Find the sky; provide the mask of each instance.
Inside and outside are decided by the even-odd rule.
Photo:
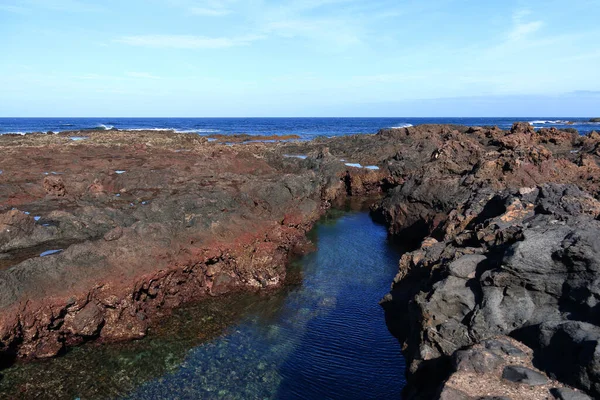
[[[0,0],[0,117],[80,117],[107,116],[120,117],[385,116],[423,117],[468,116],[600,116],[600,0],[320,0]]]

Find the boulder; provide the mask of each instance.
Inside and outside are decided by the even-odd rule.
[[[545,385],[549,382],[547,377],[540,373],[529,368],[524,367],[520,366],[508,366],[504,368],[502,374],[502,378],[509,381],[521,384],[533,386]]]
[[[576,391],[572,389],[566,388],[552,388],[550,391],[554,398],[558,400],[592,400],[591,397],[579,391]]]

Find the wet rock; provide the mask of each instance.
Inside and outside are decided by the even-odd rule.
[[[37,341],[34,352],[35,358],[39,359],[43,359],[50,358],[54,357],[60,353],[64,347],[64,345],[59,339],[57,335],[45,335]]]
[[[540,373],[525,367],[515,366],[508,366],[504,368],[502,374],[502,378],[509,381],[522,384],[534,386],[543,385],[548,383],[548,379],[544,375]]]

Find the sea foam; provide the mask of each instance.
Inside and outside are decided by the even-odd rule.
[[[534,125],[553,124],[568,124],[569,122],[570,121],[558,120],[536,120],[528,122],[530,125]]]

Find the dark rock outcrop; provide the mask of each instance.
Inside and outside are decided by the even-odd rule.
[[[497,335],[513,335],[535,350],[534,364],[558,380],[600,396],[593,384],[595,378],[594,345],[581,349],[581,337],[573,335],[563,343],[577,355],[562,363],[562,371],[552,366],[553,349],[548,345],[555,330],[540,330],[549,323],[561,324],[568,320],[595,326],[599,324],[597,308],[599,270],[596,265],[600,249],[598,240],[600,204],[594,197],[598,195],[598,170],[598,136],[581,137],[573,133],[555,129],[533,130],[529,124],[515,124],[510,132],[485,128],[454,129],[441,127],[421,127],[379,133],[394,136],[405,145],[405,149],[386,161],[398,185],[373,210],[373,215],[390,226],[390,233],[405,242],[415,244],[418,249],[403,256],[391,293],[383,301],[389,327],[404,344],[404,353],[408,361],[409,386],[406,393],[409,398],[436,397],[426,393],[432,382],[444,382],[451,372],[453,362],[464,366],[479,356],[478,369],[495,364],[492,356],[455,353]],[[571,329],[580,335],[591,334],[591,330],[581,325]]]
[[[600,213],[600,202],[573,186],[550,184],[531,189],[509,190],[492,195],[485,190],[476,192],[469,200],[468,212],[453,214],[444,224],[446,236],[444,241],[426,240],[419,250],[403,255],[391,295],[384,300],[384,307],[395,315],[390,323],[393,330],[407,345],[405,353],[411,362],[409,370],[418,377],[422,368],[441,363],[460,349],[474,344],[496,335],[514,335],[536,350],[536,361],[545,370],[562,381],[595,393],[600,393],[595,385],[584,383],[597,381],[599,369],[594,361],[596,333],[592,328],[597,324],[598,262],[600,258],[600,222],[596,219]],[[454,226],[469,217],[470,221],[458,235],[454,235]],[[559,349],[569,348],[573,357],[561,358]],[[554,354],[557,360],[544,359]],[[565,325],[562,321],[578,320]]]

